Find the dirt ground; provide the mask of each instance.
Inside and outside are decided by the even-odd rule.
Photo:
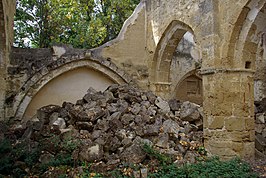
[[[258,172],[261,178],[266,178],[266,159],[256,159],[253,161],[248,161],[249,163],[252,167],[254,171]]]

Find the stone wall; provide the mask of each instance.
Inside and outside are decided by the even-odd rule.
[[[13,42],[13,25],[15,9],[15,5],[16,1],[14,0],[1,0],[0,3],[0,33],[1,31],[0,38],[0,88],[0,120],[3,120],[5,117],[4,109],[6,90],[6,79],[7,75],[6,72],[6,68],[9,62],[9,56],[10,48]]]
[[[8,68],[8,88],[5,102],[6,106],[6,119],[11,121],[20,120],[26,117],[32,117],[34,114],[36,109],[47,104],[62,104],[62,100],[75,101],[83,95],[90,86],[103,91],[109,85],[113,83],[123,84],[124,83],[129,83],[133,80],[128,75],[109,60],[101,57],[95,57],[94,51],[82,49],[74,49],[69,46],[59,45],[61,46],[54,46],[50,49],[29,49],[13,48],[11,55],[10,64]]]
[[[255,148],[256,148],[255,150],[256,156],[261,158],[266,159],[266,98],[264,98],[260,101],[255,103],[256,108],[255,111]]]
[[[88,67],[82,67],[76,69],[65,72],[52,80],[41,88],[33,97],[30,102],[26,109],[24,114],[23,119],[28,119],[33,117],[38,109],[44,106],[52,104],[61,106],[63,102],[70,102],[75,103],[77,100],[85,95],[87,90],[91,87],[98,91],[104,91],[109,85],[116,83],[107,76],[103,75],[102,73]]]
[[[125,22],[117,38],[94,50],[98,55],[109,59],[113,62],[120,68],[128,73],[132,78],[134,80],[138,82],[138,85],[148,90],[149,82],[149,69],[147,63],[150,55],[146,48],[147,34],[146,27],[145,29],[146,18],[145,3],[141,2],[136,8],[134,12]]]
[[[193,35],[190,33],[186,33],[182,39],[179,43],[173,55],[173,59],[171,60],[170,75],[171,90],[171,94],[168,99],[173,98],[184,101],[190,101],[202,105],[202,82],[200,74],[201,60],[200,56],[195,49],[196,45],[193,39]]]
[[[266,9],[264,6],[264,10],[262,9],[258,15],[256,22],[255,20],[255,24],[254,28],[256,29],[256,35],[252,35],[251,39],[249,40],[254,41],[256,41],[258,45],[257,47],[256,56],[256,63],[255,61],[256,68],[256,72],[254,77],[255,89],[255,101],[259,101],[266,97],[266,72],[266,40],[265,42],[266,37],[265,32],[266,34],[266,27],[262,25],[265,24],[266,18]]]
[[[22,117],[33,96],[51,80],[68,71],[85,65],[100,71],[118,83],[134,81],[144,89],[151,90],[162,97],[169,98],[173,95],[175,86],[182,77],[173,69],[175,51],[186,33],[192,34],[195,43],[193,53],[189,54],[194,58],[200,61],[201,67],[200,72],[202,76],[204,119],[204,132],[205,146],[209,152],[227,159],[237,155],[243,157],[253,159],[255,150],[254,111],[254,73],[255,75],[255,85],[259,91],[257,95],[260,100],[264,95],[264,75],[259,71],[264,71],[265,51],[263,36],[266,28],[265,21],[265,8],[266,0],[234,0],[213,1],[207,0],[171,0],[167,1],[155,0],[147,0],[140,3],[133,14],[125,23],[118,37],[98,48],[90,50],[74,50],[67,55],[67,48],[43,49],[38,50],[47,50],[42,63],[29,62],[28,59],[22,59],[27,65],[22,64],[14,58],[15,63],[11,63],[8,69],[10,85],[10,90],[6,102],[11,105],[7,110],[8,116],[18,118]],[[37,49],[35,60],[39,58]],[[178,56],[178,60],[182,60],[182,56]]]
[[[203,97],[202,94],[203,90],[202,85],[202,81],[201,77],[197,75],[197,71],[193,71],[186,75],[184,79],[180,81],[175,90],[176,92],[176,96],[175,96],[178,100],[185,101],[190,101],[197,104],[202,105],[203,101]]]
[[[258,41],[251,40],[254,35],[259,39],[260,28],[254,31],[254,24],[258,23],[264,25],[258,21],[260,12],[263,8],[265,1],[258,2],[255,0],[250,1],[246,0],[228,1],[211,1],[207,0],[199,1],[182,1],[168,0],[170,1],[146,1],[145,5],[146,11],[139,9],[138,18],[133,18],[132,23],[129,30],[123,34],[130,39],[121,39],[112,45],[102,50],[100,53],[110,57],[117,65],[121,64],[130,57],[130,61],[133,62],[132,66],[138,66],[139,62],[143,66],[148,65],[148,81],[147,85],[141,85],[166,98],[172,95],[171,83],[171,65],[175,49],[186,32],[190,32],[195,37],[196,49],[200,50],[199,55],[202,60],[202,66],[201,71],[203,83],[203,90],[204,124],[205,146],[211,153],[221,156],[226,159],[236,155],[248,158],[254,158],[254,87],[253,79],[255,68],[255,61],[257,52]],[[134,48],[135,42],[140,40],[130,35],[137,34],[137,30],[140,30],[144,41],[136,48]],[[109,49],[116,49],[115,56],[105,51]],[[144,24],[145,28],[139,29],[139,25]],[[141,77],[137,75],[137,81],[141,81]]]

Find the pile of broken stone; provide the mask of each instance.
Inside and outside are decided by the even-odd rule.
[[[118,85],[114,84],[102,92],[89,88],[86,95],[81,99],[76,102],[76,104],[65,102],[61,106],[51,105],[40,108],[35,116],[23,124],[12,128],[19,141],[28,140],[30,150],[41,145],[42,151],[38,159],[40,164],[47,163],[58,155],[67,152],[71,152],[72,160],[92,163],[91,169],[95,171],[102,171],[111,170],[126,164],[148,164],[151,159],[143,149],[143,145],[148,145],[153,149],[172,158],[173,161],[178,164],[191,163],[195,162],[196,158],[202,156],[198,150],[203,145],[202,140],[202,108],[198,105],[187,101],[183,102],[174,99],[166,101],[156,96],[150,91],[143,91],[134,86],[128,85]],[[73,147],[73,149],[65,149],[66,146]]]
[[[266,159],[266,98],[264,98],[260,101],[255,103],[255,140],[256,156],[263,159]]]

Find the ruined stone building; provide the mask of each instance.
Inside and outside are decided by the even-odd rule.
[[[0,7],[1,28],[0,45],[0,107],[1,119],[12,121],[22,120],[32,117],[39,107],[49,104],[60,104],[64,101],[74,101],[85,93],[91,85],[98,90],[103,90],[113,83],[123,84],[133,82],[145,89],[149,90],[166,99],[176,98],[182,100],[189,100],[204,106],[204,141],[206,149],[213,154],[228,158],[237,155],[247,158],[253,158],[255,150],[254,113],[254,99],[258,101],[265,97],[266,93],[265,69],[266,63],[266,0],[144,0],[138,5],[134,12],[124,24],[117,38],[95,49],[75,49],[65,46],[55,46],[50,49],[21,49],[12,47],[13,37],[13,20],[15,9],[15,0],[1,0]]]

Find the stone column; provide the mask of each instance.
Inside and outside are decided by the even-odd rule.
[[[4,107],[5,97],[6,83],[5,79],[6,75],[6,66],[5,62],[6,56],[6,44],[5,23],[4,14],[3,3],[4,2],[0,1],[0,36],[1,34],[0,39],[0,120],[3,120],[4,118]]]
[[[204,103],[203,104],[205,117],[204,118],[204,143],[205,147],[211,154],[220,156],[223,159],[229,159],[235,156],[239,156],[242,158],[253,159],[255,147],[254,141],[255,137],[254,126],[254,85],[253,76],[254,72],[248,69],[226,69],[214,69],[212,70],[202,70]]]

